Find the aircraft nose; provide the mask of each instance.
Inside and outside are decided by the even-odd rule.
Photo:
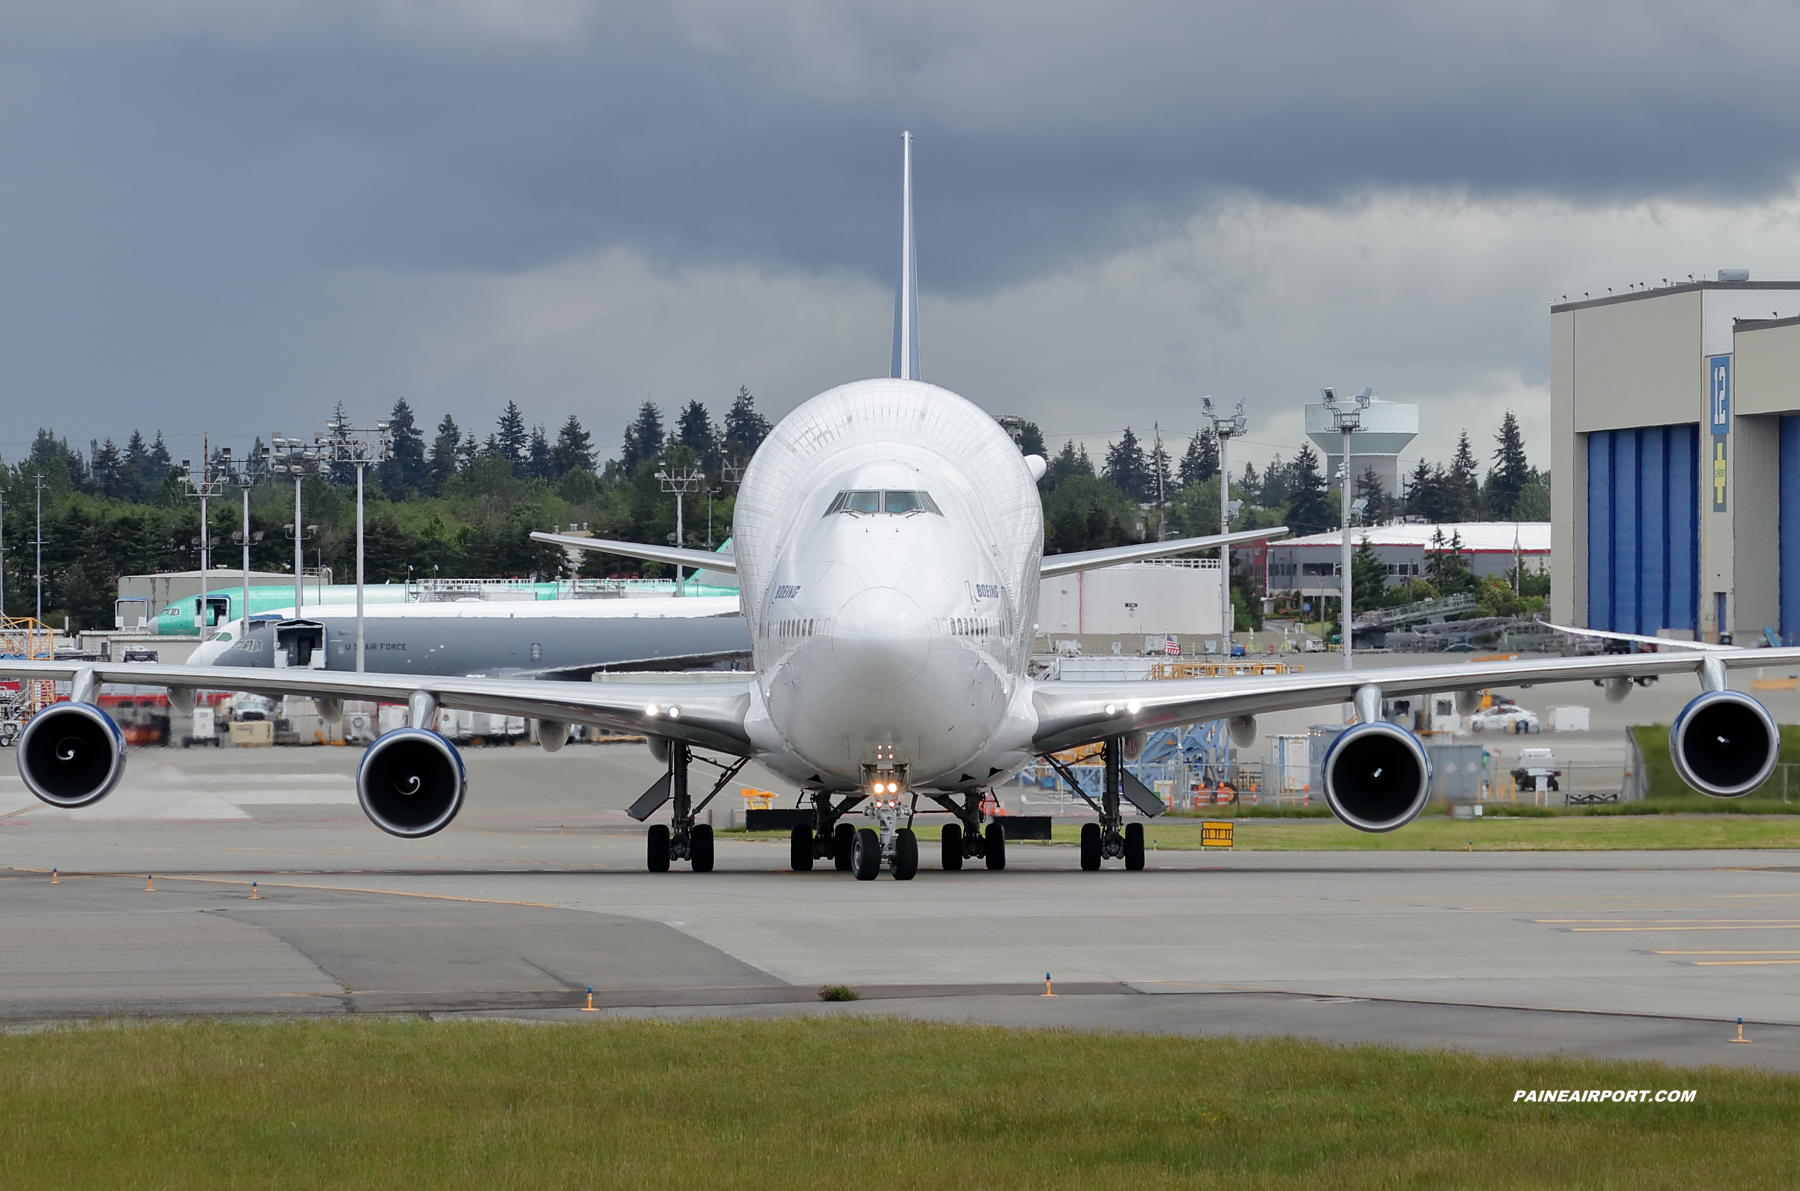
[[[929,650],[927,619],[913,599],[893,588],[869,588],[852,597],[834,617],[831,632],[834,657],[848,679],[868,689],[890,689],[904,685],[924,668]]]

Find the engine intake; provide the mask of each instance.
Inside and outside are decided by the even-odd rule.
[[[44,803],[63,808],[81,808],[98,802],[114,789],[125,768],[125,741],[116,723],[99,707],[89,703],[73,702],[50,706],[31,719],[21,731],[17,745],[18,770],[27,788]]]
[[[1413,734],[1388,722],[1367,722],[1347,728],[1329,745],[1322,763],[1322,778],[1327,805],[1341,821],[1364,832],[1387,832],[1405,825],[1420,813],[1429,797],[1430,762],[1421,744]]]
[[[1688,703],[1670,728],[1670,753],[1678,775],[1691,787],[1712,797],[1739,797],[1762,785],[1771,775],[1779,754],[1779,731],[1771,715],[1757,700],[1738,692],[1726,690],[1706,692]]]
[[[466,774],[459,753],[445,738],[433,731],[408,727],[383,734],[366,749],[356,777],[357,796],[364,812],[375,825],[390,834],[408,839],[426,837],[446,827],[460,810],[466,790]]]

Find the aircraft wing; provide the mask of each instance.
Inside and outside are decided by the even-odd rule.
[[[1699,673],[1703,667],[1720,666],[1726,669],[1800,663],[1800,648],[1544,659],[1309,673],[1247,678],[1085,682],[1037,682],[1032,695],[1039,719],[1032,746],[1041,752],[1055,751],[1120,735],[1237,716],[1349,702],[1364,684],[1378,687],[1384,697],[1547,683],[1638,678],[1664,674]]]
[[[304,669],[230,669],[138,663],[101,663],[0,660],[0,679],[35,678],[78,682],[138,684],[189,690],[240,691],[273,696],[290,695],[406,704],[414,692],[423,691],[435,697],[440,707],[535,719],[587,724],[618,731],[639,732],[742,755],[751,748],[744,724],[750,704],[749,676],[722,681],[663,681],[636,683],[592,683],[347,673]]]
[[[1042,578],[1050,578],[1081,571],[1103,568],[1148,559],[1166,557],[1220,546],[1284,536],[1290,532],[1286,526],[1264,529],[1250,530],[1211,536],[1142,543],[1125,546],[1047,556],[1042,559],[1040,573]]]
[[[1736,651],[1740,647],[1703,642],[1656,637],[1644,635],[1559,625],[1540,620],[1545,627],[1570,635],[1647,644],[1675,651],[1729,652]]]
[[[533,540],[579,550],[613,554],[650,561],[669,563],[691,568],[736,574],[735,556],[728,553],[537,532],[530,535]]]

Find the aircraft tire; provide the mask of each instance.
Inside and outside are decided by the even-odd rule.
[[[670,867],[670,830],[666,824],[654,824],[649,829],[647,835],[647,867],[650,872],[667,872]]]
[[[1127,871],[1141,871],[1145,865],[1145,847],[1144,828],[1142,823],[1131,823],[1125,826],[1124,857]]]
[[[714,869],[714,841],[712,827],[707,824],[696,824],[692,829],[690,840],[690,859],[692,871],[698,873],[708,873]]]
[[[852,871],[854,856],[854,845],[856,829],[848,823],[839,823],[835,829],[833,837],[833,857],[836,870],[842,872]]]
[[[1004,826],[998,822],[988,824],[985,833],[984,859],[987,869],[994,871],[1004,870],[1006,863],[1006,852]]]
[[[792,828],[790,840],[790,858],[791,868],[796,872],[808,872],[813,868],[813,833],[810,827],[797,825]]]
[[[910,828],[902,828],[896,834],[896,846],[892,869],[895,880],[906,881],[911,880],[916,875],[919,865],[919,851],[917,837]]]
[[[963,844],[960,824],[952,823],[944,826],[942,830],[942,868],[946,871],[959,871],[963,865]]]
[[[879,875],[881,863],[880,837],[872,828],[855,829],[852,862],[852,870],[857,880],[872,881]]]
[[[1101,831],[1098,823],[1088,823],[1082,825],[1080,839],[1080,866],[1083,871],[1097,871],[1101,864]]]

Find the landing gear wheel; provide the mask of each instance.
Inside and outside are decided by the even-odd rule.
[[[984,857],[987,868],[993,871],[1004,870],[1006,862],[1005,834],[1003,825],[999,823],[989,823],[986,828]]]
[[[1101,863],[1101,829],[1098,823],[1087,823],[1082,825],[1080,837],[1080,866],[1083,871],[1098,871]]]
[[[692,871],[698,873],[712,872],[714,865],[714,843],[712,827],[707,824],[696,824],[691,830],[689,855]]]
[[[1145,845],[1143,823],[1130,823],[1125,827],[1124,850],[1125,867],[1130,871],[1139,871],[1145,867]]]
[[[851,824],[841,823],[836,826],[833,837],[833,857],[836,870],[842,872],[852,871],[854,853],[856,830]]]
[[[903,828],[896,831],[895,844],[895,852],[892,864],[893,875],[896,880],[905,881],[913,879],[919,867],[919,851],[916,834],[909,828]]]
[[[946,871],[959,871],[963,865],[963,848],[961,828],[959,824],[952,823],[944,826],[942,830],[942,868]]]
[[[655,824],[649,828],[647,838],[647,867],[650,872],[667,872],[670,867],[670,828],[664,824]]]
[[[790,839],[790,864],[792,869],[797,872],[811,871],[813,864],[813,833],[810,827],[797,825],[792,828]]]
[[[880,839],[876,832],[869,828],[855,829],[852,859],[852,869],[857,880],[873,881],[879,874],[881,859]]]

